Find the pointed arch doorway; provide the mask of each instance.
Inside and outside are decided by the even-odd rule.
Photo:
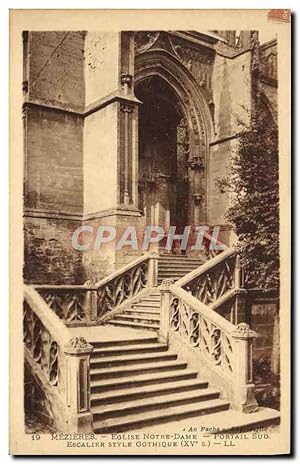
[[[174,90],[158,75],[152,75],[140,82],[135,90],[135,94],[142,103],[139,113],[139,174],[139,208],[144,214],[146,225],[159,225],[167,228],[171,225],[175,225],[177,231],[181,231],[189,222],[189,204],[190,190],[188,165],[189,147],[188,126],[178,98]]]

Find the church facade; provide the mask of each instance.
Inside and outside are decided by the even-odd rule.
[[[75,430],[107,430],[98,417],[97,394],[108,386],[98,377],[97,366],[104,363],[101,349],[108,351],[118,335],[115,326],[136,331],[136,348],[128,346],[127,334],[118,342],[128,363],[137,362],[126,357],[134,348],[142,358],[147,353],[158,362],[153,372],[173,369],[173,364],[160,366],[160,351],[171,348],[185,356],[188,363],[218,388],[221,410],[233,407],[244,413],[257,411],[257,405],[269,398],[272,407],[278,394],[279,362],[279,321],[277,293],[246,292],[238,255],[232,246],[236,239],[232,226],[226,219],[226,212],[231,200],[230,194],[221,190],[218,181],[230,173],[231,158],[238,145],[240,131],[249,126],[258,88],[269,120],[277,125],[277,39],[261,44],[257,31],[139,31],[109,32],[82,31],[38,32],[23,32],[24,64],[23,88],[24,156],[24,272],[25,294],[24,316],[25,370],[25,402],[29,410],[49,404],[54,411],[53,423],[61,430],[73,424]],[[224,245],[222,254],[207,247],[205,259],[192,247],[182,250],[178,238],[188,229],[195,239],[198,226],[205,226],[208,232],[219,231],[215,243]],[[152,253],[139,246],[118,246],[117,242],[127,229],[135,232],[139,240],[144,241],[147,228],[163,231],[160,242],[153,243]],[[155,343],[140,347],[140,328],[155,331]],[[176,382],[197,374],[175,371],[172,389],[181,388]],[[100,330],[92,341],[87,338],[90,326]],[[166,245],[171,228],[177,237],[168,249]],[[144,385],[153,381],[148,367],[143,364],[140,373],[150,374]],[[82,329],[83,337],[73,336],[78,328]],[[176,365],[176,369],[186,369],[187,363]],[[99,230],[103,231],[101,248],[99,244]],[[51,404],[53,391],[58,400]],[[125,365],[123,375],[131,375]],[[118,371],[109,373],[114,380]],[[78,240],[78,246],[74,246],[74,235]],[[68,409],[61,415],[67,401]],[[109,234],[116,231],[112,241]]]
[[[214,31],[209,33],[152,31],[148,32],[34,32],[24,33],[24,119],[25,177],[24,181],[25,219],[25,279],[30,283],[80,284],[90,279],[103,277],[136,257],[138,250],[119,251],[112,247],[102,248],[101,253],[90,250],[81,253],[71,247],[71,235],[80,226],[111,226],[121,230],[132,224],[141,232],[149,225],[176,226],[180,233],[186,225],[221,226],[220,239],[230,245],[232,232],[224,217],[230,198],[217,187],[217,180],[225,175],[230,166],[230,156],[236,145],[241,122],[247,126],[251,113],[255,85],[260,85],[268,113],[275,123],[277,107],[276,40],[261,45],[256,31]],[[262,70],[257,78],[257,66]]]

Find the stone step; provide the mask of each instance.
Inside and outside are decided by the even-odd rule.
[[[133,310],[133,314],[129,314],[121,313],[115,316],[114,321],[118,320],[129,321],[139,322],[140,321],[147,321],[150,323],[156,323],[160,321],[160,318],[159,313],[152,315],[147,316],[146,318]]]
[[[180,275],[182,276],[194,271],[196,268],[176,270],[176,269],[169,268],[167,269],[160,269],[158,272],[158,277],[171,278],[174,276]]]
[[[159,262],[167,260],[176,260],[193,261],[198,261],[203,262],[203,258],[198,256],[194,256],[178,255],[166,254],[164,255],[160,255],[159,258]]]
[[[160,309],[155,310],[153,309],[148,309],[148,307],[141,307],[138,309],[139,308],[127,309],[122,311],[122,314],[132,314],[149,315],[160,315]]]
[[[140,329],[159,330],[159,325],[150,324],[143,322],[131,322],[114,319],[110,321],[110,324],[113,325],[119,326],[130,327]]]
[[[178,268],[179,269],[186,268],[191,269],[196,268],[202,266],[203,262],[197,261],[190,262],[172,261],[163,261],[165,262],[160,262],[158,265],[158,269]]]
[[[134,401],[138,399],[151,398],[161,394],[166,395],[173,395],[173,393],[184,392],[189,392],[200,389],[208,389],[208,382],[204,380],[200,380],[196,379],[186,380],[176,380],[176,382],[172,382],[136,387],[134,390],[126,388],[110,392],[100,393],[91,393],[91,405],[108,404],[125,401]]]
[[[175,270],[169,269],[167,270],[159,270],[158,275],[158,277],[170,277],[170,278],[174,276],[174,277],[180,275],[182,276],[187,274],[188,272],[189,274],[189,270]]]
[[[145,303],[151,302],[155,302],[160,301],[160,294],[156,294],[151,297],[150,296],[148,297],[144,297],[139,301]]]
[[[111,347],[109,346],[105,348],[102,347],[94,349],[91,354],[91,359],[95,357],[104,356],[118,356],[128,354],[134,354],[149,353],[167,351],[169,345],[161,343],[146,343],[144,344],[138,344],[125,346],[121,346]]]
[[[92,358],[90,363],[92,368],[97,367],[102,368],[100,367],[105,367],[137,364],[151,362],[155,361],[160,362],[164,361],[177,360],[177,354],[175,353],[168,352],[162,354],[158,353],[154,353],[133,355],[126,355],[122,356],[108,357]]]
[[[198,416],[204,414],[211,414],[223,410],[223,411],[228,409],[230,404],[223,400],[215,399],[213,400],[205,401],[188,405],[176,406],[168,408],[162,408],[157,411],[143,412],[118,418],[114,418],[101,421],[94,421],[94,429],[95,433],[103,433],[117,432],[140,428],[149,425],[159,423],[164,423],[177,420],[188,417]]]
[[[145,302],[141,300],[142,301],[132,304],[132,307],[137,307],[137,308],[141,307],[154,308],[160,308],[160,300],[149,302]]]
[[[90,372],[90,377],[92,380],[101,379],[128,377],[133,375],[137,376],[142,375],[149,373],[164,372],[186,369],[188,363],[176,360],[166,361],[150,363],[142,363],[137,365],[131,366],[126,366],[126,365],[101,368],[97,368],[92,365]]]
[[[161,263],[158,268],[159,270],[172,269],[178,270],[185,269],[195,269],[200,266],[202,265],[200,263],[198,267],[197,264],[199,263],[169,263],[165,262],[167,263]]]
[[[175,282],[180,279],[184,275],[180,276],[175,276],[171,275],[173,276],[162,277],[158,276],[158,285],[162,284],[162,283],[165,279],[169,279],[174,281]]]
[[[220,392],[214,389],[203,389],[199,391],[178,392],[172,395],[160,395],[156,397],[148,398],[143,398],[139,400],[121,402],[117,404],[103,405],[92,408],[93,419],[97,421],[109,418],[133,414],[148,411],[153,411],[158,409],[167,408],[188,404],[206,401],[219,398]]]
[[[152,344],[159,341],[158,340],[157,336],[142,336],[136,335],[135,338],[126,339],[122,339],[94,341],[89,341],[89,343],[93,345],[94,349],[99,348],[113,347],[118,346],[139,345],[148,343]]]
[[[197,372],[193,370],[187,369],[182,369],[182,370],[170,372],[165,372],[134,376],[127,378],[118,379],[98,380],[91,380],[91,392],[101,392],[127,388],[125,389],[135,388],[141,386],[159,384],[169,382],[175,382],[178,380],[185,380],[192,379],[197,377]]]

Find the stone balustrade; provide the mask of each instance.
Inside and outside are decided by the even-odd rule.
[[[103,279],[91,285],[34,285],[37,290],[54,313],[68,325],[72,326],[87,325],[94,325],[109,318],[114,310],[121,309],[121,305],[126,303],[127,299],[132,299],[142,291],[157,285],[158,263],[158,255],[155,253],[144,255],[129,263]]]
[[[60,430],[67,432],[92,432],[92,415],[90,411],[90,394],[89,379],[90,357],[93,347],[83,337],[73,337],[70,331],[59,317],[53,311],[49,311],[49,307],[44,300],[34,288],[24,285],[24,317],[23,322],[25,354],[25,361],[29,366],[36,385],[42,385],[44,394],[43,407],[44,415],[47,410],[49,414],[48,419]]]
[[[233,320],[228,320],[217,311],[226,303],[233,300],[236,310],[240,304],[238,298],[244,291],[239,287],[242,281],[238,257],[232,249],[227,249],[222,253],[176,282],[166,279],[159,288],[161,295],[161,319],[159,336],[161,341],[169,342],[171,334],[176,333],[182,342],[195,352],[199,358],[199,366],[202,358],[209,365],[209,369],[221,378],[225,378],[225,392],[231,400],[234,408],[244,412],[251,412],[257,409],[257,405],[254,395],[254,385],[252,379],[252,342],[256,335],[245,322],[238,322],[238,316]]]

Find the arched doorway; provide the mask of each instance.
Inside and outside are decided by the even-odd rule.
[[[156,49],[154,43],[153,48],[137,53],[135,60],[135,94],[142,104],[139,110],[139,196],[139,205],[146,218],[146,222],[160,225],[169,224],[178,226],[189,225],[205,224],[207,220],[207,202],[209,186],[208,180],[209,156],[209,143],[212,139],[213,127],[210,107],[207,103],[202,91],[192,75],[176,57],[167,51],[160,48]],[[160,185],[161,194],[157,203],[158,190],[155,198],[155,183]],[[155,162],[150,163],[149,158],[160,161],[157,166]],[[166,168],[165,176],[161,175],[162,167]],[[157,154],[153,155],[154,150]]]
[[[167,228],[171,225],[176,225],[178,231],[182,229],[188,222],[189,193],[188,162],[189,146],[187,122],[182,110],[179,99],[173,89],[160,77],[154,75],[142,80],[136,88],[135,92],[142,104],[139,114],[139,208],[143,211],[147,225],[159,225]]]

